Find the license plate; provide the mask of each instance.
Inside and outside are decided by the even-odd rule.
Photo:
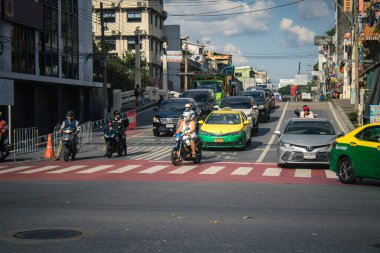
[[[214,139],[214,142],[224,142],[224,139],[219,139],[221,138],[217,139]]]
[[[305,153],[304,155],[304,159],[311,160],[316,159],[316,153]]]
[[[174,124],[166,124],[166,127],[169,128],[174,128]]]

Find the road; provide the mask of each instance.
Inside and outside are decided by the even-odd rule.
[[[359,185],[342,185],[326,167],[295,167],[284,169],[277,168],[275,145],[278,138],[272,133],[278,129],[282,130],[286,119],[294,116],[294,110],[302,104],[282,103],[273,111],[269,122],[261,123],[259,131],[252,139],[252,144],[246,151],[226,150],[206,150],[201,164],[184,163],[182,167],[173,167],[169,161],[169,154],[174,142],[170,136],[154,137],[151,129],[152,110],[139,113],[137,117],[138,129],[128,133],[128,155],[125,159],[116,157],[109,159],[104,157],[104,144],[100,134],[92,146],[78,154],[78,160],[73,162],[38,161],[18,163],[4,163],[0,165],[0,252],[380,252],[380,246],[380,214],[379,181],[364,181]],[[17,239],[12,236],[17,232],[28,230],[60,228],[80,231],[82,235],[71,239],[37,240]],[[321,117],[331,118],[337,131],[344,128],[334,116],[334,112],[327,103],[310,103],[311,109]]]

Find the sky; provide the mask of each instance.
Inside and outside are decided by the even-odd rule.
[[[314,65],[317,61],[318,49],[314,44],[314,36],[323,35],[335,25],[335,6],[333,0],[223,0],[169,0],[164,2],[164,8],[168,15],[164,25],[179,24],[181,31],[181,36],[190,36],[189,41],[204,43],[207,49],[221,53],[228,53],[233,54],[233,65],[238,66],[251,66],[258,70],[267,70],[273,84],[277,84],[280,79],[293,78],[298,73],[299,61],[301,65],[300,72],[310,74]],[[240,13],[236,15],[224,15],[230,13]]]

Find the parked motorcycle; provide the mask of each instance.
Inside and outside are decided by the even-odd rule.
[[[8,138],[5,138],[4,145],[4,150],[2,150],[0,151],[2,154],[2,156],[0,156],[0,162],[4,162],[7,157],[8,155],[9,157],[10,151],[10,147],[8,142]]]
[[[122,157],[123,151],[122,143],[120,137],[117,133],[116,128],[115,130],[112,126],[112,123],[110,123],[108,127],[104,131],[104,136],[106,143],[106,153],[108,158],[111,158],[113,153],[117,153],[120,157],[121,155]]]
[[[192,154],[190,141],[189,137],[186,132],[182,134],[180,133],[176,134],[176,146],[172,149],[171,154],[171,158],[172,164],[176,166],[180,166],[181,165],[183,160],[188,161],[192,161],[197,164],[201,162],[202,156],[202,144],[198,137],[195,143],[196,147],[196,156],[192,158]]]
[[[75,160],[75,157],[77,152],[75,142],[75,131],[71,129],[66,129],[62,131],[62,135],[63,149],[64,147],[63,154],[64,159],[66,162],[70,159],[70,155],[72,160]]]

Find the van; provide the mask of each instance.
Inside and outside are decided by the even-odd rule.
[[[215,101],[215,94],[213,90],[211,89],[189,89],[191,90],[184,91],[182,94],[182,98],[191,98],[195,100],[196,109],[201,118],[203,118],[207,117],[210,112],[214,109]]]

